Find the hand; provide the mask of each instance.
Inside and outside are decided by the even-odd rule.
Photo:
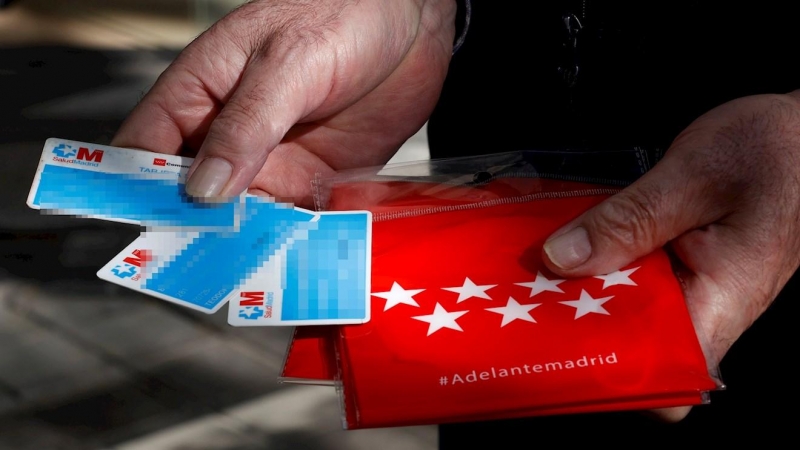
[[[189,174],[186,191],[195,197],[227,197],[237,195],[249,187],[305,206],[311,203],[311,180],[316,173],[385,163],[405,141],[424,124],[438,99],[453,49],[456,3],[452,0],[327,0],[323,1],[293,0],[276,1],[262,0],[246,4],[216,23],[183,51],[124,122],[111,145],[175,154],[187,148],[198,152]]]
[[[543,257],[549,268],[562,276],[585,276],[609,273],[668,243],[682,266],[679,271],[688,307],[699,336],[704,337],[706,356],[711,367],[717,366],[731,345],[768,307],[800,264],[800,90],[786,95],[763,95],[741,98],[718,107],[699,118],[677,137],[661,162],[641,179],[556,232],[545,244]],[[691,408],[672,408],[655,412],[666,421],[680,421]]]

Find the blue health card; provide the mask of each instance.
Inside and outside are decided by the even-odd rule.
[[[232,293],[281,247],[292,235],[297,227],[312,220],[316,215],[283,204],[266,202],[254,197],[247,197],[240,225],[237,232],[202,232],[183,249],[163,263],[145,281],[143,288],[203,309],[214,310],[229,299]]]
[[[342,319],[353,319],[368,320],[369,286],[370,281],[371,219],[368,213],[322,213],[314,229],[309,230],[308,239],[295,241],[286,253],[286,275],[281,314],[281,319],[288,321]]]
[[[282,248],[260,267],[242,286],[238,294],[230,297],[227,323],[237,326],[359,324],[367,322],[370,318],[371,214],[366,211],[352,212],[317,212],[317,221],[312,221],[307,228],[293,234],[286,247]]]
[[[150,178],[136,174],[124,174],[89,171],[76,168],[47,165],[42,170],[38,188],[33,199],[33,204],[44,210],[55,210],[59,212],[136,223],[148,226],[183,227],[200,227],[217,229],[232,228],[236,225],[238,200],[217,204],[202,203],[188,198],[183,191],[183,185],[176,180]]]

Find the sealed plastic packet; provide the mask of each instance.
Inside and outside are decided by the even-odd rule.
[[[346,172],[314,182],[318,210],[370,210],[373,215],[372,268],[372,320],[366,324],[297,331],[285,363],[283,381],[335,383],[341,394],[346,429],[494,419],[540,415],[656,408],[705,403],[708,392],[723,387],[715,367],[708,367],[703,350],[703,337],[696,334],[668,255],[661,249],[607,275],[563,281],[547,270],[541,259],[543,241],[554,231],[619,190],[643,169],[635,151],[610,153],[522,152],[405,164]],[[587,176],[602,162],[610,177],[600,180]]]

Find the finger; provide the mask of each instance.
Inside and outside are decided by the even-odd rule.
[[[223,103],[237,83],[238,75],[246,63],[248,57],[216,26],[207,31],[185,49],[161,75],[153,86],[128,116],[117,132],[111,144],[116,146],[135,148],[164,153],[177,154],[187,147],[193,150],[198,149],[213,120],[219,112]],[[212,61],[219,58],[216,54],[221,47],[227,49],[223,67],[215,67]]]
[[[684,262],[685,268],[679,273],[683,282],[687,305],[705,353],[712,367],[718,365],[731,346],[753,323],[766,309],[797,268],[798,253],[785,251],[786,247],[794,247],[785,240],[774,238],[782,232],[769,224],[756,224],[757,217],[750,218],[751,223],[746,223],[747,217],[739,220],[730,219],[703,229],[693,231],[681,237],[672,244],[676,254]],[[738,216],[759,216],[759,212],[751,210]],[[774,222],[766,217],[765,222]]]
[[[713,181],[695,176],[687,171],[685,162],[676,157],[668,156],[650,172],[633,184],[585,213],[553,234],[544,244],[543,258],[548,267],[556,273],[566,276],[585,276],[610,273],[647,254],[690,229],[710,223],[725,214],[726,203],[718,202],[713,192]]]
[[[769,281],[753,274],[764,273],[753,265],[767,262],[761,258],[752,258],[752,249],[748,250],[742,243],[748,241],[740,236],[741,227],[729,227],[723,224],[716,224],[701,230],[694,230],[673,241],[672,246],[679,260],[675,268],[682,285],[687,306],[711,376],[716,378],[718,383],[722,385],[718,370],[720,362],[731,346],[747,329],[762,311],[771,295],[763,287],[769,285]],[[692,407],[676,407],[642,411],[645,415],[666,423],[675,423],[685,419]]]
[[[114,146],[140,149],[167,154],[178,154],[186,147],[193,149],[199,148],[202,138],[219,109],[217,102],[201,89],[183,89],[184,94],[179,98],[171,97],[162,93],[166,91],[174,91],[176,83],[166,82],[153,88],[136,108],[131,112],[117,132],[111,143]]]
[[[233,94],[212,123],[188,175],[186,190],[189,195],[202,198],[228,197],[237,195],[246,190],[265,163],[268,155],[280,142],[291,126],[302,118],[309,107],[309,98],[319,99],[315,91],[327,89],[326,85],[312,84],[308,87],[303,80],[303,67],[290,67],[280,64],[272,64],[268,59],[260,58],[252,61],[244,72],[241,81]]]
[[[146,96],[143,100],[129,115],[118,130],[111,142],[111,146],[124,147],[178,155],[183,144],[183,134],[178,126],[172,118],[168,110],[162,105],[152,101]]]
[[[688,415],[692,408],[689,406],[681,406],[683,407],[678,407],[655,409],[647,411],[643,411],[643,414],[661,422],[670,423],[676,423],[684,419]]]
[[[322,1],[312,14],[307,14],[307,5],[294,5],[298,10],[290,28],[284,23],[272,23],[270,37],[250,45],[253,49],[235,89],[218,116],[214,120],[189,172],[186,190],[191,196],[206,198],[235,196],[245,190],[252,182],[272,151],[295,124],[308,124],[316,120],[327,119],[356,103],[383,82],[407,56],[414,34],[402,27],[403,32],[386,34],[387,26],[396,26],[395,19],[415,25],[419,12],[405,7],[389,15],[382,2],[365,2],[347,5]],[[267,7],[257,14],[241,15],[242,20],[251,20],[257,16],[262,23],[254,26],[258,30],[275,21],[273,7]],[[231,22],[225,26],[235,30],[239,25]]]
[[[796,248],[796,239],[774,224],[782,222],[786,207],[770,214],[769,208],[755,207],[734,213],[710,226],[688,232],[672,242],[671,246],[677,257],[675,269],[682,285],[688,309],[707,362],[710,374],[722,385],[717,368],[730,348],[764,311],[796,269],[799,260],[795,251],[786,256],[785,248]],[[649,411],[657,419],[669,422],[681,421],[691,408],[686,407]]]

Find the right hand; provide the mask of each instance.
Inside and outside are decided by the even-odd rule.
[[[187,192],[194,197],[213,198],[236,196],[248,188],[303,205],[311,203],[311,179],[317,173],[385,163],[427,120],[439,97],[453,49],[456,4],[454,0],[258,0],[246,4],[226,16],[184,49],[125,121],[111,144],[177,155],[184,148],[198,152],[189,173]]]

